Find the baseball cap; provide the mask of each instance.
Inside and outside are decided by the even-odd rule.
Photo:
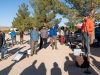
[[[90,16],[89,13],[87,13],[87,12],[83,14],[84,17],[89,16]]]

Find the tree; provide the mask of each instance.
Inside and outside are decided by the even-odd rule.
[[[100,0],[65,0],[67,4],[67,8],[68,7],[73,10],[76,9],[74,10],[78,10],[76,11],[80,14],[76,16],[78,17],[82,17],[83,13],[86,12],[90,13],[91,20],[92,19],[95,23],[95,20],[100,20],[100,15],[99,17],[100,13]],[[94,30],[92,36],[91,40],[92,38],[91,43],[93,43],[94,35]],[[68,6],[68,4],[69,4],[69,5]]]
[[[55,20],[56,14],[66,14],[67,9],[63,3],[62,3],[58,0],[30,0],[30,3],[32,7],[34,10],[34,16],[33,14],[34,18],[34,26],[35,24],[39,26],[37,27],[41,27],[42,25],[46,25],[45,26],[50,24],[50,22],[56,20],[56,18]]]
[[[66,22],[65,24],[67,28],[71,31],[73,31],[73,32],[77,30],[77,29],[74,25],[74,23],[70,22]]]
[[[17,12],[16,15],[18,17],[15,17],[12,23],[12,27],[14,27],[20,29],[25,30],[32,26],[31,19],[33,18],[29,17],[30,13],[28,10],[28,5],[27,5],[24,3],[20,5],[18,10],[18,14]]]

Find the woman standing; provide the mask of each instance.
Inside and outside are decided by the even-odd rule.
[[[64,43],[64,27],[62,25],[60,35],[61,40],[60,38],[60,44],[63,45]]]

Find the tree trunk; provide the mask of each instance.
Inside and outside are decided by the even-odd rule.
[[[94,28],[95,26],[95,21],[94,14],[95,12],[93,0],[91,0],[91,12],[92,20],[94,23]],[[90,41],[90,45],[91,43],[92,45],[95,38],[95,27],[94,30],[93,29]]]
[[[93,42],[95,38],[95,28],[94,29],[92,32],[91,39],[90,40],[90,44],[93,44]],[[92,18],[92,21],[95,22],[95,18]],[[95,23],[94,22],[94,27],[95,27]]]

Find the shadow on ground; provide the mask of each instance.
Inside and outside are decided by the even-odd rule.
[[[12,68],[16,63],[12,63],[11,65],[7,67],[0,71],[0,75],[8,75],[10,72]]]
[[[11,49],[13,50],[8,51],[8,54],[4,57],[7,58],[13,55],[17,52],[24,48],[25,47],[27,46],[24,46],[20,48],[19,47],[17,48]]]
[[[41,63],[39,67],[37,68],[36,69],[35,65],[37,62],[37,60],[35,60],[32,65],[23,70],[23,72],[19,75],[46,75],[46,68],[44,63]]]
[[[99,48],[91,47],[91,54],[95,56],[100,57],[100,46]]]
[[[54,66],[51,70],[51,75],[62,75],[61,69],[59,67],[56,61],[55,63],[54,61],[53,66]]]

